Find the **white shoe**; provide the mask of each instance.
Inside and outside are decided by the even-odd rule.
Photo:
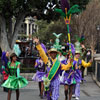
[[[73,93],[72,98],[75,98],[75,94],[74,95]]]
[[[75,100],[79,100],[79,97],[76,97]]]

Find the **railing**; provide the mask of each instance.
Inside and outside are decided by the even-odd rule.
[[[34,66],[35,64],[35,60],[39,57],[19,57],[19,61],[21,62],[21,73],[31,73],[35,72]]]
[[[100,54],[98,54],[94,55],[94,56],[92,68],[93,68],[93,77],[94,81],[98,84],[99,87],[100,85]]]

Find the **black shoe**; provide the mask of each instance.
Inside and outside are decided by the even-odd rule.
[[[41,95],[40,98],[43,99],[43,95]]]

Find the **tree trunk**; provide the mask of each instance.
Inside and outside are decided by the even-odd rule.
[[[0,40],[1,44],[1,47],[2,51],[11,51],[11,49],[10,49],[7,37],[6,27],[6,23],[4,17],[0,17],[1,22],[0,20],[1,24],[1,42]]]
[[[7,30],[7,34],[8,32],[7,36],[10,48],[11,48],[12,37],[11,39],[12,35],[12,18],[10,16],[10,19],[9,17],[7,21],[6,19],[7,28],[6,26]]]
[[[18,36],[18,32],[21,27],[21,25],[25,17],[26,13],[22,13],[24,14],[20,14],[18,18],[17,17],[16,21],[13,34],[11,47],[12,49],[14,45]]]
[[[6,23],[7,25],[6,20],[3,16],[0,16],[1,28],[1,34],[0,32],[1,37],[1,41],[0,42],[2,51],[10,51],[8,52],[12,51],[14,45],[16,41],[18,34],[18,32],[25,17],[25,12],[24,14],[20,14],[18,17],[17,19],[16,17],[16,23],[15,24],[13,34],[12,32],[12,28],[11,30],[12,26],[12,25],[11,21],[12,22],[10,19],[8,25],[10,26],[6,27]],[[8,32],[7,30],[8,27]]]
[[[8,36],[3,34],[6,34],[2,32],[1,35],[1,47],[2,51],[9,51],[10,53],[11,49],[7,40],[8,40],[7,37]]]

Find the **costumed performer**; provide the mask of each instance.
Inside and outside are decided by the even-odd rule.
[[[65,88],[65,100],[71,100],[71,97],[72,97],[73,86],[76,84],[77,78],[75,77],[75,74],[76,74],[76,69],[77,69],[77,62],[75,60],[73,60],[73,68],[71,66],[70,69],[64,72],[62,79],[63,78],[63,82],[62,83],[64,85],[64,88]],[[67,49],[66,49],[66,55],[65,55],[66,59],[60,62],[64,64],[68,64],[70,58],[69,43],[68,42],[66,47]],[[74,45],[71,43],[71,50],[72,50],[72,53],[74,57],[74,54],[75,54],[75,48],[74,48]],[[65,53],[64,53],[65,54]],[[69,97],[69,98],[68,98]]]
[[[59,96],[59,88],[60,84],[59,77],[60,71],[65,69],[68,70],[69,70],[69,69],[71,66],[71,58],[68,64],[67,65],[63,64],[62,65],[58,59],[58,56],[59,52],[54,48],[50,49],[48,52],[49,57],[48,57],[42,48],[39,42],[39,39],[38,38],[34,38],[34,42],[36,43],[37,50],[38,50],[43,61],[47,66],[46,70],[47,74],[46,73],[46,78],[44,78],[44,86],[46,90],[48,90],[47,96],[47,100],[58,100]]]
[[[81,58],[82,49],[80,45],[80,42],[76,42],[75,45],[75,55],[74,60],[77,61],[77,65],[78,69],[75,71],[77,71],[76,78],[77,76],[77,80],[74,93],[75,93],[75,97],[77,97],[74,99],[79,100],[80,96],[80,83],[82,79],[83,81],[82,77],[82,73],[80,69],[81,69],[81,66],[86,67],[84,68],[89,67],[90,67],[92,63],[92,60],[91,60],[87,63],[82,59]]]
[[[45,72],[45,65],[41,58],[40,56],[37,60],[36,58],[35,67],[36,71],[37,70],[36,74],[33,76],[32,80],[40,83],[39,84],[40,95],[39,95],[41,98],[42,100],[43,96],[44,88],[43,79],[42,79],[46,73]],[[45,46],[42,42],[41,44],[41,48],[42,47],[45,53],[47,53],[47,51]]]
[[[28,83],[28,81],[24,78],[20,76],[20,62],[17,61],[17,55],[14,53],[12,53],[10,57],[11,61],[12,62],[8,62],[7,67],[7,69],[5,69],[6,72],[9,76],[7,80],[2,84],[2,87],[5,87],[9,89],[8,91],[8,95],[7,100],[11,100],[11,96],[12,90],[15,90],[16,92],[16,100],[19,100],[19,89],[25,87]]]

